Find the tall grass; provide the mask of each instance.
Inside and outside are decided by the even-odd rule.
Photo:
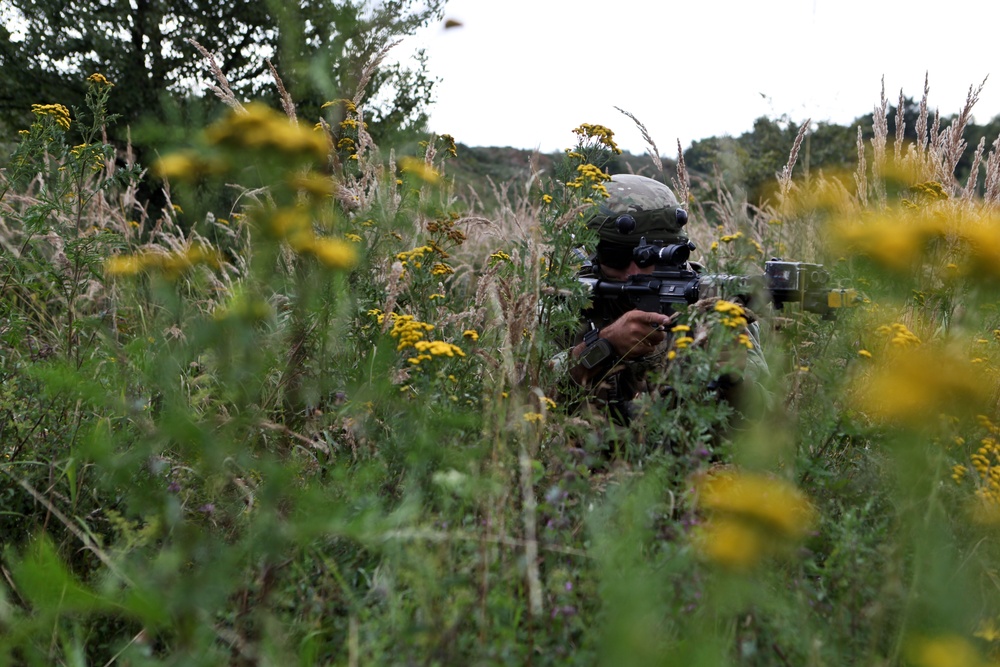
[[[828,321],[804,312],[761,309],[772,403],[756,418],[733,427],[731,409],[712,400],[703,387],[717,368],[716,344],[678,349],[663,371],[677,399],[649,401],[630,430],[569,407],[558,358],[588,297],[575,277],[580,247],[593,241],[580,222],[602,194],[601,164],[616,148],[606,128],[584,125],[558,172],[497,187],[498,210],[483,210],[449,185],[450,136],[430,136],[417,157],[375,145],[365,130],[362,91],[330,103],[322,119],[301,119],[285,92],[282,113],[235,98],[217,67],[218,89],[231,111],[149,168],[166,183],[167,206],[155,212],[139,203],[136,187],[145,166],[119,168],[101,133],[118,90],[92,76],[88,110],[74,115],[42,106],[2,173],[0,464],[0,661],[11,664],[661,664],[692,665],[989,664],[1000,640],[994,535],[1000,498],[997,402],[998,157],[980,145],[972,182],[952,178],[977,89],[950,128],[928,118],[926,88],[914,146],[886,137],[884,93],[873,143],[860,143],[857,173],[794,178],[798,138],[773,200],[753,207],[720,189],[712,201],[690,201],[686,172],[664,175],[690,204],[694,235],[710,270],[751,272],[772,256],[823,262],[837,282],[861,291],[865,300]],[[726,336],[719,314],[691,311],[682,321]],[[231,191],[226,210],[206,209],[199,191]]]

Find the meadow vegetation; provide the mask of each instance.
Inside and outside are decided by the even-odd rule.
[[[955,178],[977,89],[949,126],[941,127],[921,103],[912,142],[890,132],[884,94],[870,141],[858,136],[856,172],[802,175],[795,168],[810,123],[802,124],[769,200],[750,205],[720,184],[711,197],[694,194],[683,159],[662,176],[689,206],[691,233],[709,270],[750,274],[770,257],[823,262],[836,282],[864,296],[829,320],[795,309],[760,309],[772,402],[758,419],[740,423],[705,390],[721,349],[735,336],[727,307],[685,313],[680,326],[711,325],[706,345],[677,344],[665,369],[678,401],[648,401],[632,429],[615,428],[560,405],[564,377],[553,363],[589,297],[576,277],[580,247],[594,242],[581,222],[605,193],[603,168],[618,150],[609,128],[582,124],[561,162],[499,191],[492,209],[455,190],[448,169],[458,150],[451,136],[427,136],[418,157],[375,144],[366,126],[362,85],[306,119],[285,92],[281,108],[244,101],[218,80],[228,111],[147,166],[105,140],[119,88],[95,73],[79,109],[40,99],[0,173],[0,576],[0,664],[243,664],[988,665],[1000,659],[1000,590],[996,534],[1000,520],[1000,301],[1000,153],[979,143],[967,181]],[[155,208],[138,196],[140,181],[163,183],[166,206]]]

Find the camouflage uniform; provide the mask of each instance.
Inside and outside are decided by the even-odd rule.
[[[624,253],[637,245],[641,237],[652,245],[663,246],[688,242],[682,231],[686,216],[669,188],[656,180],[634,175],[615,175],[606,185],[610,195],[587,224],[597,232],[600,240],[595,260],[582,268],[581,277],[605,278],[597,258],[616,249],[623,253],[621,263],[625,261]],[[637,359],[609,359],[592,381],[581,383],[576,360],[568,349],[558,361],[576,386],[576,391],[567,391],[567,398],[583,395],[579,407],[590,412],[608,413],[615,422],[626,425],[633,417],[633,400],[642,394],[665,395],[671,392],[670,388],[654,386],[648,379],[651,371],[662,366],[671,344],[670,334],[652,353]],[[758,327],[754,321],[745,330],[754,347],[748,351],[744,376],[722,375],[711,386],[720,398],[739,406],[747,384],[759,385],[757,381],[767,374],[766,362],[760,352]],[[628,304],[595,299],[595,305],[583,313],[584,328],[577,336],[570,349],[583,342],[588,331],[599,331],[615,321],[631,308]],[[624,215],[630,218],[635,224],[618,224]],[[701,267],[689,263],[685,266],[696,271]]]

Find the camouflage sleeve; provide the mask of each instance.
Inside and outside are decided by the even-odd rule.
[[[739,409],[747,417],[760,417],[770,411],[775,406],[775,397],[770,388],[770,373],[766,358],[763,352],[760,328],[758,322],[754,321],[747,326],[747,334],[752,345],[748,352],[746,365],[743,378]]]

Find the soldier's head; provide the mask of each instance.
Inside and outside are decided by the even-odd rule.
[[[633,251],[644,237],[648,244],[664,246],[688,241],[682,230],[687,221],[687,214],[669,187],[651,178],[628,174],[613,175],[605,184],[610,196],[603,200],[595,214],[587,221],[587,226],[598,233],[597,262],[603,272],[610,277],[618,278],[635,273],[652,271],[652,267],[640,269],[633,264]]]

